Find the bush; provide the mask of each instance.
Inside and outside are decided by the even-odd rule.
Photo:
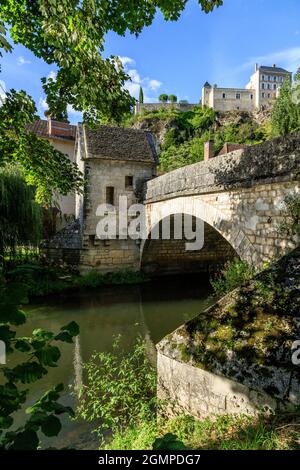
[[[84,366],[86,373],[86,382],[80,393],[80,398],[76,412],[77,417],[90,422],[98,422],[95,430],[101,439],[106,431],[111,431],[118,436],[127,427],[133,427],[141,420],[149,421],[156,410],[156,373],[146,356],[143,340],[139,337],[131,352],[125,353],[120,347],[120,336],[114,340],[112,352],[108,353],[94,353],[90,359]]]
[[[167,102],[169,98],[167,94],[161,94],[159,97],[159,101],[165,103]]]
[[[254,268],[246,262],[239,259],[235,259],[227,263],[224,268],[218,276],[213,279],[210,279],[210,282],[214,290],[215,294],[220,295],[224,295],[227,293],[244,284],[254,276]]]
[[[174,145],[170,146],[167,150],[162,151],[160,155],[160,167],[159,167],[161,171],[171,171],[178,168],[191,164],[196,163],[203,160],[204,156],[204,142],[208,139],[206,135],[201,138],[195,138],[188,141],[184,143],[177,147]]]
[[[143,282],[146,280],[145,276],[141,273],[128,269],[107,273],[102,273],[95,270],[92,270],[78,278],[76,284],[81,287],[90,287],[95,288],[104,285],[136,284]]]
[[[170,95],[169,96],[169,101],[172,103],[177,103],[177,96],[173,94],[172,94]]]
[[[15,282],[20,282],[25,286],[28,297],[49,295],[49,294],[62,292],[73,287],[71,283],[59,278],[57,270],[46,266],[42,266],[38,264],[32,264],[28,263],[15,266],[7,275],[9,280]]]

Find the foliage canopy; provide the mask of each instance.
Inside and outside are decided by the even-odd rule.
[[[166,20],[177,21],[186,5],[187,0],[156,0],[149,2],[142,2],[135,0],[112,0],[103,2],[102,0],[40,0],[32,2],[31,0],[2,0],[0,7],[0,21],[8,25],[10,36],[16,44],[21,43],[48,64],[55,64],[58,69],[56,80],[43,79],[44,86],[50,111],[54,115],[61,115],[68,104],[72,105],[74,109],[83,111],[85,120],[92,121],[104,119],[119,121],[135,102],[124,87],[125,81],[129,79],[124,70],[120,60],[116,57],[105,58],[103,55],[105,36],[109,30],[123,36],[127,32],[137,35],[147,26],[151,25],[158,8]],[[206,14],[222,4],[223,0],[197,0],[201,8]],[[0,33],[0,44],[8,47],[2,26]]]

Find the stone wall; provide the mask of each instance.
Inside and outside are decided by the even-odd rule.
[[[288,136],[233,152],[223,156],[216,157],[206,162],[202,162],[184,167],[161,176],[147,183],[145,190],[145,202],[147,210],[148,230],[162,218],[175,213],[187,213],[200,218],[213,227],[229,242],[241,258],[256,265],[283,255],[289,250],[295,247],[295,241],[286,235],[279,233],[278,227],[284,221],[283,202],[286,195],[300,190],[300,134],[296,133]]]
[[[144,182],[152,177],[155,171],[154,164],[141,162],[119,161],[99,159],[89,159],[84,165],[86,177],[88,181],[86,188],[82,205],[82,218],[83,222],[82,235],[82,246],[80,262],[80,268],[82,272],[93,268],[104,272],[126,268],[139,269],[140,249],[139,242],[130,239],[124,240],[118,239],[106,240],[97,238],[96,229],[101,217],[96,214],[98,206],[106,203],[106,187],[114,187],[114,205],[118,215],[119,196],[127,196],[128,207],[133,204],[137,203],[139,199],[139,189]],[[126,187],[125,180],[126,176],[133,176],[133,186]]]
[[[167,400],[169,404],[168,412],[171,414],[180,414],[185,413],[201,419],[213,414],[219,415],[243,413],[244,414],[255,415],[263,411],[269,411],[277,412],[281,405],[277,401],[267,394],[256,390],[237,382],[182,362],[173,359],[158,352],[157,362],[158,374],[158,399]]]
[[[226,112],[235,110],[251,112],[255,110],[256,107],[255,102],[255,97],[256,93],[254,89],[250,89],[226,88],[212,87],[210,88],[204,87],[202,93],[203,104],[212,108],[216,111],[222,112]],[[238,99],[236,98],[237,94],[241,97]]]
[[[199,417],[212,413],[244,413],[255,414],[259,412],[271,410],[275,412],[292,409],[300,405],[300,372],[297,349],[300,336],[300,319],[299,315],[300,289],[299,283],[300,273],[300,250],[299,247],[240,288],[232,292],[163,339],[158,345],[158,372],[159,394],[173,402],[178,410]]]
[[[141,270],[147,273],[156,275],[180,273],[185,272],[208,272],[217,270],[227,261],[233,259],[236,254],[230,244],[215,230],[206,223],[204,226],[204,246],[201,250],[191,251],[186,251],[185,247],[186,239],[179,240],[174,238],[174,234],[171,229],[171,235],[169,240],[153,240],[149,239],[146,243],[143,250],[143,256],[141,262]]]
[[[175,109],[181,112],[189,111],[190,110],[195,106],[197,106],[197,104],[184,103],[142,103],[144,104],[137,103],[135,106],[135,114],[142,114],[144,110],[145,111],[151,112],[152,111],[156,111],[162,109]]]

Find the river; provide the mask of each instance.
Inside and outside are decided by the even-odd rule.
[[[88,360],[93,351],[110,351],[114,335],[122,335],[121,343],[126,351],[130,348],[138,334],[142,335],[145,339],[147,350],[151,360],[155,362],[155,344],[180,325],[205,309],[211,302],[210,296],[211,290],[207,275],[197,275],[163,277],[155,279],[140,285],[129,285],[106,287],[68,295],[54,296],[43,300],[43,303],[35,303],[27,307],[28,319],[26,325],[19,328],[18,335],[29,335],[36,327],[57,332],[64,325],[74,320],[80,325],[80,334],[74,344],[60,343],[61,356],[58,367],[51,369],[45,377],[31,386],[26,406],[30,405],[52,386],[58,383],[64,383],[65,389],[62,399],[62,403],[74,406],[74,401],[70,393],[70,385],[82,381],[81,363]],[[43,440],[43,444],[60,447],[69,446],[74,448],[89,449],[97,449],[97,439],[91,432],[91,425],[62,417],[63,428],[57,439]],[[21,417],[20,412],[16,418],[16,425]]]

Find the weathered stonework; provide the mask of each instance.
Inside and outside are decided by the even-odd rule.
[[[76,202],[77,216],[80,220],[82,241],[80,256],[80,270],[84,272],[93,268],[102,272],[130,268],[138,271],[140,259],[140,242],[130,239],[100,239],[97,235],[97,226],[102,216],[97,213],[97,208],[101,205],[109,204],[114,206],[118,217],[120,196],[126,196],[128,208],[139,201],[139,192],[145,182],[155,176],[156,160],[155,148],[150,134],[141,130],[117,128],[102,126],[97,130],[93,131],[79,125],[77,140],[77,160],[84,174],[87,182],[84,194],[78,197]],[[112,201],[107,201],[107,188],[112,188],[113,192]],[[131,184],[126,186],[126,180],[130,176]]]
[[[300,319],[299,315],[300,299],[300,250],[299,248],[256,277],[245,286],[232,292],[204,312],[170,334],[158,344],[158,393],[174,404],[175,408],[199,417],[212,413],[222,414],[236,412],[254,414],[264,411],[280,411],[294,408],[300,404],[300,366],[292,360],[294,342],[300,339]]]
[[[209,224],[204,224],[204,238],[205,242],[202,249],[195,251],[187,251],[185,247],[186,239],[174,239],[174,231],[171,229],[170,239],[147,240],[143,250],[143,256],[141,262],[141,268],[145,273],[155,275],[195,272],[215,272],[224,266],[225,262],[233,259],[236,255],[235,251],[227,241],[215,230]],[[172,221],[171,228],[173,228]]]
[[[214,158],[206,162],[201,162],[178,169],[147,182],[145,190],[145,198],[148,234],[158,222],[164,218],[176,213],[185,213],[201,219],[220,233],[230,244],[241,258],[257,266],[276,257],[280,257],[295,246],[295,241],[278,232],[278,227],[283,221],[283,198],[291,192],[299,192],[300,166],[300,133],[295,133],[290,135]]]

